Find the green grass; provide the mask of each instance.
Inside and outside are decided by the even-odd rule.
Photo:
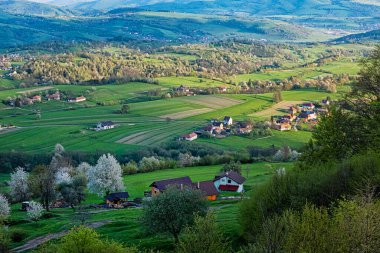
[[[169,235],[161,234],[154,235],[145,233],[138,219],[141,213],[141,209],[103,210],[92,209],[93,213],[90,221],[102,221],[107,220],[112,222],[96,230],[104,236],[129,245],[134,245],[142,249],[147,248],[155,248],[165,251],[170,251],[173,247],[173,240]],[[142,197],[145,190],[149,190],[149,185],[156,180],[186,176],[190,176],[193,181],[212,180],[215,175],[220,171],[222,165],[210,166],[170,169],[141,174],[129,175],[124,177],[126,189],[131,194],[131,199],[137,197]],[[16,225],[11,226],[11,229],[21,229],[27,232],[27,237],[22,243],[14,243],[12,247],[21,246],[24,242],[36,237],[68,229],[74,225],[75,221],[72,216],[73,212],[70,208],[60,209],[52,209],[53,218],[43,219],[37,222],[29,222],[26,217],[26,213],[19,210],[21,204],[16,204],[12,206],[12,212],[11,221],[17,221]],[[210,203],[211,207],[216,213],[218,222],[224,235],[235,241],[239,236],[238,214],[240,203],[239,201],[217,201]],[[247,170],[243,169],[243,176],[247,177],[246,185],[255,190],[256,186],[268,180],[278,168],[284,167],[288,169],[292,168],[292,163],[269,163],[261,162],[242,166],[249,169],[247,176]],[[85,203],[88,204],[101,203],[103,199],[93,194],[89,194]],[[8,175],[4,174],[0,174],[0,183],[8,179]]]
[[[249,146],[261,147],[266,148],[270,148],[273,144],[276,148],[280,148],[284,146],[289,146],[294,149],[299,149],[306,145],[310,138],[311,138],[312,132],[301,131],[293,132],[295,131],[282,132],[273,130],[273,136],[260,138],[256,139],[251,139],[247,137],[237,136],[232,136],[221,139],[209,139],[201,138],[196,140],[196,142],[203,143],[213,146],[229,150],[237,151],[245,149]]]
[[[226,84],[220,81],[213,80],[205,78],[200,78],[191,76],[189,77],[165,77],[157,78],[158,82],[159,80],[159,85],[162,86],[171,88],[176,87],[182,85],[190,87],[217,87],[222,85],[226,85]]]

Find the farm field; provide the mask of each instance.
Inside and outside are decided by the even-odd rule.
[[[141,210],[137,209],[107,210],[95,210],[90,211],[92,212],[89,222],[104,221],[110,222],[96,230],[104,236],[131,245],[135,245],[140,248],[156,247],[162,250],[170,250],[172,247],[172,240],[169,236],[163,235],[155,235],[145,234],[138,220]],[[194,181],[212,180],[219,172],[222,165],[205,166],[164,170],[140,174],[130,175],[124,177],[124,182],[127,190],[131,195],[130,199],[138,197],[142,197],[145,190],[149,190],[149,186],[153,181],[184,176],[188,176]],[[52,210],[53,217],[48,219],[43,219],[35,223],[26,221],[26,213],[19,211],[20,205],[16,204],[12,206],[13,213],[12,220],[19,221],[18,224],[13,226],[13,229],[22,229],[27,231],[27,237],[22,243],[14,243],[12,247],[16,247],[33,238],[51,233],[59,232],[68,229],[75,224],[75,219],[72,218],[73,211],[69,208],[57,209]],[[217,220],[222,230],[226,235],[235,240],[239,233],[238,221],[239,201],[223,201],[219,200],[211,203],[211,208],[215,210],[217,216]],[[248,189],[255,190],[255,186],[259,185],[269,179],[278,168],[283,168],[292,169],[293,163],[269,163],[261,162],[259,163],[249,164],[243,165],[243,168],[248,168],[248,178],[246,169],[243,170],[243,176],[247,177],[246,185]],[[95,195],[89,194],[85,204],[101,203],[103,199]],[[9,175],[4,174],[0,174],[0,183],[9,179]]]
[[[175,87],[182,85],[188,86],[191,87],[217,87],[223,85],[228,85],[220,81],[213,80],[205,78],[200,78],[194,77],[188,76],[190,77],[165,77],[157,78],[158,81],[160,86],[166,87],[170,88]]]
[[[131,150],[137,150],[150,145],[158,145],[173,140],[206,124],[213,118],[221,119],[225,116],[231,116],[234,120],[255,119],[267,119],[276,107],[272,100],[272,93],[258,95],[232,94],[207,96],[203,95],[130,103],[130,111],[126,114],[119,114],[120,105],[98,106],[93,102],[89,101],[82,103],[69,103],[57,101],[51,101],[20,108],[0,109],[0,124],[11,124],[21,127],[14,131],[2,134],[0,151],[49,152],[56,143],[62,143],[68,150],[77,151],[83,151],[114,152],[119,154]],[[311,134],[295,133],[278,133],[266,140],[251,140],[244,138],[227,138],[215,141],[221,147],[228,149],[244,148],[249,145],[256,145],[264,147],[271,145],[282,146],[288,142],[296,148],[300,147],[309,140]],[[334,98],[339,97],[340,93],[332,94],[312,89],[303,89],[282,92],[284,106],[293,101],[312,101],[324,99],[328,96]],[[132,83],[128,89],[128,85],[111,85],[96,87],[95,92],[101,92],[105,100],[113,98],[112,94],[120,87],[123,91],[117,96],[122,99],[132,93],[157,86],[138,83]],[[111,120],[120,126],[112,130],[97,132],[90,130],[99,121]],[[92,89],[85,86],[62,86],[63,89],[74,88],[74,92],[83,89]],[[36,109],[40,112],[41,118],[36,120]],[[206,143],[211,141],[202,139],[197,141]],[[0,91],[0,95],[10,91]],[[292,135],[297,137],[293,139]]]
[[[224,148],[222,149],[237,151],[245,149],[250,146],[254,147],[258,147],[269,148],[273,146],[277,148],[280,148],[284,146],[288,146],[293,149],[300,149],[308,142],[312,135],[312,132],[302,131],[296,131],[298,132],[291,131],[287,132],[273,131],[273,136],[262,137],[257,139],[251,139],[247,137],[237,136],[232,136],[220,139],[199,139],[195,142],[204,143],[215,147]]]

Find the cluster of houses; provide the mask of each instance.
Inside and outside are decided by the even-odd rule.
[[[281,131],[288,131],[297,126],[301,122],[306,123],[317,124],[319,115],[328,113],[326,106],[330,104],[330,101],[326,99],[327,100],[322,100],[322,104],[318,106],[310,102],[301,104],[302,105],[291,106],[288,111],[288,114],[281,116],[272,116],[271,119],[272,128]]]
[[[62,97],[62,94],[58,91],[55,92],[51,94],[47,94],[43,97],[42,95],[35,95],[27,97],[12,99],[5,101],[5,103],[11,106],[20,106],[31,105],[37,102],[42,102],[43,99],[47,101],[60,101]],[[77,103],[86,101],[86,97],[82,96],[78,96],[80,97],[71,98],[67,99],[67,102],[72,103]]]
[[[149,198],[154,197],[164,192],[170,187],[176,187],[181,190],[192,189],[196,189],[202,192],[202,193],[207,200],[213,201],[217,200],[218,196],[221,192],[233,192],[240,193],[244,192],[244,183],[246,179],[238,173],[234,171],[230,171],[228,172],[221,172],[219,175],[215,176],[213,180],[193,182],[188,176],[176,178],[160,180],[152,182],[149,186],[151,190],[144,193],[145,197],[149,199]],[[106,204],[110,207],[125,207],[129,196],[128,192],[118,192],[106,195]]]
[[[180,85],[180,86],[173,89],[173,92],[175,96],[188,96],[203,95],[213,93],[226,93],[228,90],[228,86],[224,85],[222,85],[218,87],[213,87],[208,89],[200,88],[192,88],[182,85]],[[211,91],[209,90],[212,89]]]
[[[238,121],[234,122],[231,116],[225,116],[222,122],[216,119],[212,119],[210,123],[202,128],[197,130],[193,132],[182,136],[180,140],[192,141],[203,135],[218,137],[223,137],[234,134],[249,134],[253,129],[253,124],[249,122],[243,121]]]

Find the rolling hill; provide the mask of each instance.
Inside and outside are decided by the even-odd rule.
[[[21,0],[0,0],[0,10],[7,13],[21,15],[25,15],[48,16],[63,16],[74,15],[75,11],[70,10],[66,8],[62,8],[55,6],[47,4],[27,1]]]
[[[169,11],[191,13],[219,14],[270,15],[310,15],[319,16],[321,15],[345,17],[360,16],[380,16],[380,0],[285,0],[195,0],[142,0],[138,1],[134,0],[102,0],[86,1],[82,2],[78,0],[68,6],[74,9],[87,10],[102,10],[107,11],[119,8],[132,7],[138,7],[154,11]],[[51,1],[50,4],[55,4],[55,1]]]

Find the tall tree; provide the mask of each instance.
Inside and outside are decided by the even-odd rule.
[[[180,234],[183,228],[193,224],[195,215],[204,216],[207,212],[208,207],[206,199],[200,191],[187,188],[182,190],[175,186],[171,186],[162,193],[148,201],[145,202],[142,217],[143,223],[148,230],[155,233],[162,232],[170,233],[174,238],[176,243],[178,242]]]
[[[122,178],[122,170],[120,165],[117,161],[110,153],[106,155],[102,155],[98,160],[97,164],[88,170],[88,187],[91,192],[99,195],[100,196],[104,196],[108,194],[113,191],[120,191],[124,190],[124,184]]]
[[[38,165],[33,169],[29,178],[29,184],[31,191],[35,197],[40,197],[44,207],[49,212],[49,207],[51,202],[56,198],[55,184],[56,180],[56,176],[51,168],[44,165]]]
[[[29,191],[28,182],[29,174],[21,167],[17,167],[15,171],[16,172],[11,173],[11,179],[9,183],[10,190],[10,194],[12,198],[13,201],[18,202],[27,200],[29,196]]]
[[[224,253],[231,252],[231,248],[226,239],[219,229],[214,214],[209,212],[205,217],[199,216],[197,215],[195,218],[194,225],[185,229],[182,236],[181,236],[178,244],[176,250],[177,253],[215,253],[213,252]]]

